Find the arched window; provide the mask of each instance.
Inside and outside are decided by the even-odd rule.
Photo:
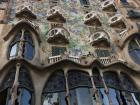
[[[59,70],[61,71],[54,72],[53,74],[49,79],[46,84],[44,88],[42,97],[43,101],[43,105],[67,105],[66,102],[65,98],[66,94],[66,88],[65,79],[63,71]]]
[[[70,101],[71,105],[94,105],[92,104],[96,102],[95,101],[94,98],[92,101],[93,96],[92,98],[92,86],[89,75],[87,75],[89,74],[81,71],[73,70],[74,71],[69,71],[68,74],[68,84],[70,91]]]
[[[12,59],[17,57],[18,55],[20,45],[19,44],[21,41],[21,37],[23,37],[22,41],[23,41],[23,49],[22,56],[23,58],[31,60],[33,58],[35,51],[33,41],[31,37],[31,33],[29,31],[25,30],[26,31],[22,30],[17,32],[15,37],[11,43],[9,47],[10,47],[9,50],[9,59]],[[22,35],[23,33],[23,36]]]
[[[129,54],[134,61],[138,64],[140,64],[140,36],[136,35],[138,36],[136,37],[130,41],[128,48],[129,52]]]
[[[33,85],[31,80],[29,74],[25,68],[21,68],[20,70],[19,79],[19,84],[17,93],[18,97],[16,100],[16,105],[30,105],[32,104],[33,90]],[[7,76],[3,82],[3,83],[0,88],[0,105],[11,105],[11,88],[12,88],[15,77],[16,69],[14,68],[11,70],[10,71]]]

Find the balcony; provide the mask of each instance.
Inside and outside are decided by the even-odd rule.
[[[26,2],[23,1],[18,3],[17,2],[16,9],[16,17],[23,18],[36,19],[37,18],[35,14],[33,12],[33,8],[32,3],[28,2],[24,1]]]
[[[90,43],[92,46],[101,45],[106,46],[110,46],[110,43],[109,38],[105,32],[97,32],[91,36],[90,39]]]
[[[84,24],[88,25],[89,26],[93,26],[100,27],[101,25],[101,24],[98,14],[95,12],[89,12],[91,13],[87,13],[84,19]]]
[[[63,11],[57,6],[56,6],[52,8],[48,11],[47,20],[51,22],[58,22],[65,23],[66,21],[66,20],[62,14],[61,12]]]
[[[63,59],[68,59],[77,63],[78,63],[82,62],[80,61],[80,57],[68,55],[67,56],[65,55],[59,55],[57,56],[53,56],[48,58],[48,63],[50,64],[58,62],[62,60]]]
[[[106,57],[96,57],[92,55],[90,55],[84,56],[84,59],[82,55],[81,57],[77,56],[73,56],[69,54],[67,55],[63,54],[65,55],[51,56],[48,58],[48,62],[49,64],[53,64],[65,59],[70,60],[76,63],[83,64],[81,65],[86,65],[90,64],[94,61],[97,60],[101,63],[105,65],[110,65],[108,64],[114,63],[120,61],[115,57],[117,56],[113,55]]]
[[[107,1],[103,1],[101,5],[101,7],[103,11],[112,12],[116,12],[117,11],[114,4],[114,0],[105,0]]]
[[[109,24],[111,27],[115,27],[124,28],[122,29],[126,28],[126,26],[123,20],[123,19],[122,15],[118,14],[116,14],[116,15],[110,18],[109,20]]]
[[[68,31],[64,28],[60,27],[62,28],[57,27],[52,29],[48,32],[47,36],[48,36],[47,42],[48,40],[48,43],[61,44],[68,44],[69,43],[69,39],[70,35]]]

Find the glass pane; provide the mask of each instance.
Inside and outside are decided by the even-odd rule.
[[[134,50],[128,53],[130,54],[130,55],[134,61],[138,64],[140,64],[140,50]]]
[[[118,77],[116,76],[118,75],[113,72],[104,72],[104,76],[105,82],[108,87],[112,87],[117,89],[121,89],[121,87],[119,83],[120,83]]]
[[[66,48],[64,47],[52,47],[52,56],[55,56],[59,55],[64,54],[64,53],[66,50]]]
[[[24,56],[25,58],[31,60],[33,58],[34,54],[34,47],[28,42],[25,43]]]
[[[90,94],[90,90],[87,88],[78,88],[76,89],[77,101],[78,105],[93,105],[92,102],[92,98]]]
[[[100,57],[106,57],[110,56],[110,54],[108,50],[96,50],[97,56]]]
[[[68,84],[70,89],[78,87],[92,87],[92,86],[89,75],[85,72],[79,71],[70,71],[68,74]]]
[[[100,88],[99,91],[100,98],[102,102],[102,105],[109,105],[109,102],[107,94],[105,93],[105,89],[104,88]]]
[[[58,71],[54,73],[53,74],[49,79],[47,82],[47,84],[46,84],[44,89],[43,92],[43,93],[47,94],[49,92],[53,92],[54,93],[60,91],[65,91],[65,87],[66,83],[65,85],[65,79],[63,71]]]
[[[26,89],[22,89],[21,100],[21,105],[31,105],[31,93]]]
[[[138,92],[137,88],[136,88],[131,79],[132,78],[128,78],[130,77],[124,73],[121,73],[121,78],[123,89],[124,90],[132,92]]]
[[[24,34],[24,40],[29,42],[29,43],[33,44],[33,40],[32,40],[30,32],[26,31]]]
[[[65,97],[65,93],[63,92],[59,92],[61,93],[49,93],[46,95],[44,95],[43,105],[66,105]]]
[[[90,88],[77,88],[75,89],[70,91],[70,101],[71,105],[93,105],[93,101],[95,105],[95,100],[91,100],[93,99]]]
[[[18,43],[14,44],[11,48],[10,55],[10,59],[12,59],[16,57],[18,52]]]
[[[113,105],[121,105],[119,104],[120,102],[118,101],[117,92],[115,89],[109,88],[109,96]]]
[[[87,0],[80,0],[81,5],[89,5],[89,1]]]

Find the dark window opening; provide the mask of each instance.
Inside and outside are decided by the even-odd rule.
[[[81,5],[90,5],[89,0],[80,0]]]
[[[96,53],[98,57],[106,57],[110,56],[110,52],[108,50],[104,50],[98,49],[100,50],[96,50]]]
[[[128,1],[126,0],[121,0],[121,3],[125,5],[129,4],[128,3]]]
[[[66,47],[52,47],[52,56],[55,56],[64,54],[66,50]]]
[[[130,41],[128,48],[129,52],[128,50],[129,54],[134,61],[135,62],[138,64],[140,64],[140,37],[136,37]]]

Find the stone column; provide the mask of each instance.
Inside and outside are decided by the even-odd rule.
[[[99,71],[101,78],[102,81],[105,89],[105,94],[107,95],[109,102],[110,105],[113,105],[110,97],[109,96],[109,91],[104,79],[103,74],[101,70],[99,70]]]
[[[66,104],[69,105],[70,105],[70,95],[68,83],[68,69],[64,69],[64,73],[66,84],[66,98],[65,96]]]
[[[89,73],[92,84],[93,93],[93,97],[95,94],[96,101],[96,105],[101,105],[100,99],[99,96],[98,91],[95,85],[95,82],[94,81],[92,72]],[[92,71],[91,69],[90,71]]]

